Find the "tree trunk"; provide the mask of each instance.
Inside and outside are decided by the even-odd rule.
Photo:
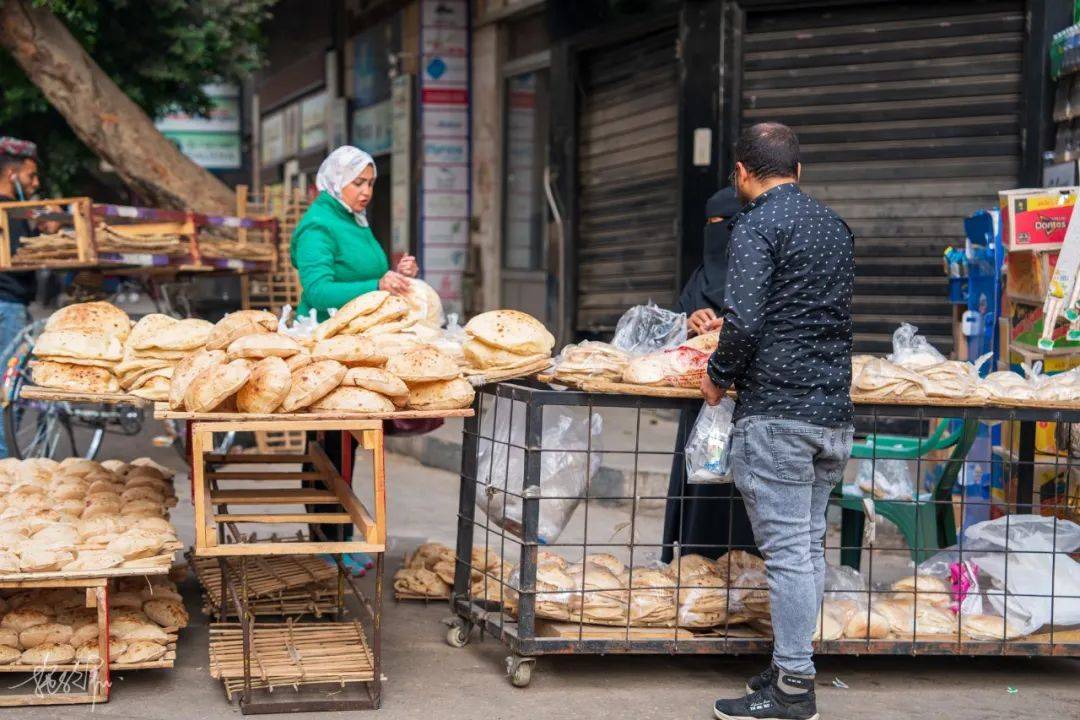
[[[0,44],[10,53],[49,102],[61,113],[78,137],[96,154],[111,165],[130,187],[162,207],[187,208],[204,213],[229,214],[235,213],[235,197],[225,184],[182,154],[179,149],[156,129],[151,119],[98,66],[58,18],[46,8],[34,8],[29,0],[0,0]]]

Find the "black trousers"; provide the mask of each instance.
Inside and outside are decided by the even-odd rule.
[[[741,549],[757,554],[753,533],[743,499],[734,483],[712,484],[687,484],[685,462],[682,452],[698,415],[699,410],[688,410],[681,413],[676,440],[676,450],[670,476],[663,534],[662,561],[669,564],[674,557],[674,543],[680,544],[682,555],[698,554],[715,559],[730,549]]]
[[[345,540],[351,540],[353,533],[353,526],[349,524],[309,524],[309,533],[312,540],[317,541],[321,539],[319,531],[327,541]],[[332,464],[340,474],[342,470],[342,433],[338,431],[325,431],[322,446]],[[328,513],[341,511],[337,504],[310,504],[305,506],[308,512]],[[309,480],[303,481],[304,487],[324,489],[319,481]],[[307,444],[317,443],[317,433],[310,430],[307,434]],[[304,463],[303,471],[312,471],[317,470],[312,463]],[[354,442],[351,436],[346,437],[351,452]],[[346,483],[351,485],[351,477],[343,477]]]

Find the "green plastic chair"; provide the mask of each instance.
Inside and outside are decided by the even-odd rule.
[[[866,441],[853,447],[852,457],[858,459],[889,459],[912,460],[924,457],[930,452],[952,447],[953,451],[945,463],[930,499],[924,500],[917,497],[912,501],[890,500],[874,500],[874,506],[877,516],[890,520],[897,526],[911,550],[912,559],[917,565],[943,548],[956,544],[956,528],[952,505],[952,491],[965,459],[976,438],[978,422],[965,420],[958,431],[946,435],[947,422],[941,422],[935,432],[928,438],[901,436],[869,436]],[[862,497],[844,494],[839,485],[833,493],[842,508],[841,531],[841,563],[858,570],[860,566],[865,517]]]

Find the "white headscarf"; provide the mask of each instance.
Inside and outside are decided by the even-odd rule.
[[[369,227],[365,212],[355,212],[345,202],[342,197],[342,189],[357,178],[366,167],[370,166],[377,175],[377,170],[374,160],[367,152],[353,146],[341,146],[334,150],[321,164],[316,177],[316,188],[320,191],[326,191],[354,215],[357,223],[362,227]]]

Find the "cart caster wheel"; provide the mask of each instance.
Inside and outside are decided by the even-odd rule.
[[[466,626],[464,623],[457,623],[448,628],[446,639],[447,644],[455,648],[463,648],[469,643],[471,631],[471,627]]]
[[[521,688],[527,687],[531,681],[532,671],[535,664],[535,658],[526,658],[518,656],[511,656],[506,658],[507,673],[513,686]]]

